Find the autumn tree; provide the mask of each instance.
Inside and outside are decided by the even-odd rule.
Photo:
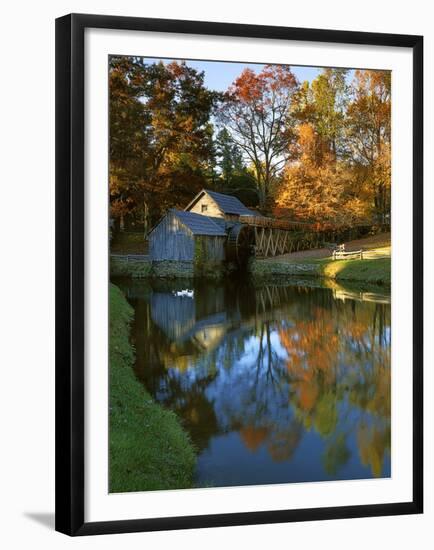
[[[278,191],[275,197],[277,212],[284,213],[293,219],[308,220],[319,223],[324,227],[337,227],[354,224],[363,213],[363,205],[356,200],[352,203],[347,205],[346,187],[351,176],[342,162],[337,164],[333,152],[324,148],[324,141],[311,124],[303,123],[297,127],[297,145],[299,153],[298,161],[287,165],[284,169]]]
[[[217,96],[204,86],[204,75],[183,63],[147,63],[141,58],[112,57],[110,63],[110,184],[112,215],[117,216],[121,212],[133,212],[141,214],[147,227],[151,211],[153,222],[170,206],[185,204],[194,192],[205,186],[208,171],[213,162],[213,130],[210,119]]]
[[[266,65],[260,73],[256,73],[250,69],[245,69],[229,89],[225,96],[225,100],[219,112],[220,123],[225,126],[233,141],[242,151],[244,156],[253,166],[261,209],[265,209],[276,177],[291,154],[290,144],[294,138],[293,121],[290,111],[290,104],[299,84],[289,66]]]
[[[346,83],[347,70],[326,68],[311,84],[304,82],[295,95],[291,107],[294,116],[298,122],[295,133],[297,138],[292,146],[293,158],[287,163],[283,172],[281,183],[276,193],[275,200],[278,211],[287,212],[294,218],[307,219],[327,225],[340,226],[354,222],[354,212],[344,207],[347,172],[341,160],[344,148],[345,111],[348,101],[348,87]]]
[[[143,172],[143,152],[148,146],[149,138],[145,130],[150,122],[143,105],[140,101],[141,89],[128,77],[138,70],[138,64],[131,57],[120,57],[110,59],[110,196],[111,216],[123,223],[124,217],[137,209],[138,191],[138,183]]]
[[[371,205],[377,221],[386,222],[390,211],[391,175],[391,71],[357,70],[355,74],[353,86],[353,99],[348,107],[346,120],[347,132],[346,136],[350,150],[350,158],[370,196]]]
[[[343,154],[345,147],[344,133],[346,108],[349,100],[349,87],[346,81],[348,70],[336,68],[326,68],[311,84],[304,82],[297,93],[292,108],[300,123],[309,123],[314,127],[319,139],[317,144],[325,153],[329,153],[334,159]]]

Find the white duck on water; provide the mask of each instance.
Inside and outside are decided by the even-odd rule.
[[[177,291],[173,291],[173,295],[179,297],[184,297],[193,298],[194,296],[194,290],[184,289],[183,290]]]

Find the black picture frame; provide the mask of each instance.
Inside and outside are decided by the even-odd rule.
[[[419,36],[234,24],[80,14],[70,14],[56,20],[56,530],[71,536],[271,523],[423,513],[423,229],[423,37]],[[84,215],[84,60],[85,52],[84,33],[86,28],[111,29],[241,37],[411,48],[413,54],[413,295],[413,499],[408,502],[365,505],[190,516],[86,523],[85,516],[84,365],[84,313],[85,269],[84,246],[85,238]]]

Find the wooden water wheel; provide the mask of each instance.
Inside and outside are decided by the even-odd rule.
[[[252,227],[247,225],[238,224],[232,227],[228,235],[227,246],[227,259],[235,262],[240,265],[244,265],[252,254],[254,250],[255,240],[254,231]]]

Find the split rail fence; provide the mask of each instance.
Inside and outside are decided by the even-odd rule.
[[[338,250],[333,250],[332,254],[332,258],[333,260],[349,258],[350,257],[358,256],[360,260],[363,260],[363,251],[362,249],[354,251],[347,251],[336,249]]]

